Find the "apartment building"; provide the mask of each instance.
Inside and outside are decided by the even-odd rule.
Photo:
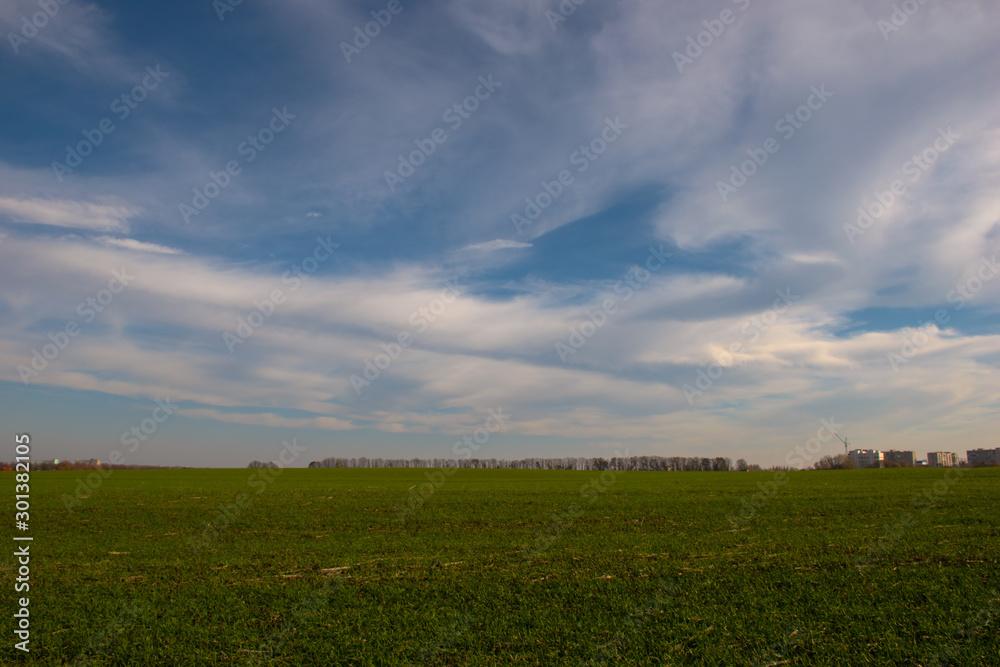
[[[884,452],[884,462],[887,463],[891,461],[902,465],[906,467],[913,467],[917,464],[913,451],[902,451],[890,450]]]
[[[1000,448],[994,449],[979,449],[967,451],[967,459],[969,467],[984,466],[996,466],[1000,465]]]
[[[848,456],[854,460],[858,468],[879,468],[883,467],[884,455],[882,451],[870,449],[857,449],[849,451]]]
[[[958,467],[958,457],[956,453],[948,452],[928,452],[928,467]]]

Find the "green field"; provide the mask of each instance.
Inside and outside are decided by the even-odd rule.
[[[41,664],[144,665],[148,664],[511,665],[585,664],[712,665],[999,665],[1000,661],[1000,469],[975,469],[945,479],[943,469],[793,472],[779,485],[773,473],[604,473],[460,469],[405,517],[398,509],[426,482],[424,470],[299,469],[265,483],[251,470],[115,471],[91,496],[66,509],[82,472],[37,472],[31,474],[31,662]],[[4,609],[15,608],[13,562],[9,549],[4,565]],[[9,632],[5,661],[23,658]],[[12,472],[0,476],[13,492]]]

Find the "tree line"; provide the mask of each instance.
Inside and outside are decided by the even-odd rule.
[[[30,462],[30,472],[45,471],[70,471],[75,470],[80,471],[109,470],[184,469],[189,469],[189,466],[166,466],[131,464],[113,464],[105,462],[95,463],[84,461],[71,461],[65,460],[58,463],[51,461],[36,461]],[[0,471],[12,470],[16,462],[0,462]]]
[[[331,457],[309,463],[309,468],[448,468],[540,470],[627,471],[691,471],[714,472],[761,470],[760,466],[750,465],[743,459],[739,459],[735,465],[729,457],[694,457],[630,456],[609,458],[597,457],[528,458],[520,459],[473,458],[455,459],[433,458],[392,459],[361,457]],[[265,465],[255,461],[250,467]]]

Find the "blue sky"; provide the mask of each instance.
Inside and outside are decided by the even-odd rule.
[[[988,2],[915,3],[896,13],[892,2],[777,2],[585,3],[563,17],[557,1],[348,3],[311,0],[244,2],[224,12],[207,0],[160,5],[72,0],[47,16],[36,0],[12,0],[0,8],[0,421],[7,433],[31,432],[40,458],[107,458],[162,400],[175,407],[127,460],[131,463],[232,467],[276,456],[291,437],[307,448],[301,464],[329,456],[450,457],[453,444],[500,408],[510,417],[478,454],[487,458],[632,454],[725,456],[778,465],[831,417],[858,446],[936,451],[994,446],[1000,395],[1000,280],[994,280],[1000,235],[997,6]],[[840,451],[832,440],[817,455]]]

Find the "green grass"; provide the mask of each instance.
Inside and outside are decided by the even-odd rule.
[[[756,485],[773,481],[773,473],[619,473],[598,492],[579,492],[598,472],[460,470],[401,523],[397,509],[424,479],[424,470],[287,470],[258,494],[248,483],[250,470],[116,471],[89,497],[67,512],[62,497],[73,494],[80,472],[39,472],[32,475],[32,663],[63,665],[84,653],[91,665],[392,664],[489,665],[585,664],[704,665],[1000,665],[1000,469],[969,470],[945,487],[942,470],[796,472],[767,496]],[[244,492],[250,502],[229,526],[196,552],[189,540],[206,538],[205,525]],[[4,608],[10,620],[15,604],[10,548],[4,563]],[[756,493],[761,505],[754,515],[730,522]],[[2,655],[17,658],[12,633]],[[13,494],[12,473],[0,477]]]

